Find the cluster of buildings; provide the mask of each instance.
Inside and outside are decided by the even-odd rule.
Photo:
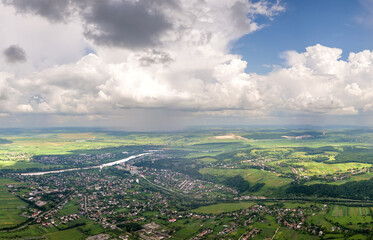
[[[189,209],[177,210],[172,203],[172,194],[166,194],[161,188],[171,190],[195,198],[207,197],[213,199],[227,197],[240,199],[236,190],[225,186],[191,178],[187,175],[170,170],[159,170],[133,166],[127,165],[102,170],[94,169],[90,170],[66,172],[40,176],[32,176],[16,175],[17,180],[28,183],[29,192],[20,196],[42,208],[48,202],[52,202],[51,207],[32,216],[36,221],[44,226],[56,226],[79,220],[82,215],[100,224],[105,228],[122,230],[119,226],[125,222],[133,222],[143,225],[143,229],[137,232],[142,239],[157,240],[170,238],[170,233],[154,223],[148,225],[144,224],[159,219],[164,222],[166,226],[182,220],[218,221],[219,218],[229,218],[231,222],[218,231],[210,227],[203,228],[194,236],[193,240],[202,239],[206,236],[214,233],[223,238],[243,226],[249,226],[255,222],[262,221],[269,215],[275,217],[277,224],[291,229],[305,231],[317,235],[323,234],[320,226],[306,224],[307,216],[319,209],[285,208],[257,205],[237,211],[216,215],[192,213]],[[60,212],[68,202],[74,199],[77,205],[78,212],[61,216]],[[262,231],[258,228],[250,228],[250,231],[242,235],[243,239],[253,238]],[[240,200],[260,200],[266,198],[262,197],[243,196]],[[12,186],[11,190],[17,195],[17,189]],[[149,216],[149,212],[155,213]],[[160,188],[153,187],[154,184]]]
[[[152,222],[142,226],[142,229],[136,232],[142,238],[140,239],[149,240],[162,240],[167,239],[171,237],[168,233],[168,231],[164,229],[159,225],[153,222]]]
[[[255,229],[252,229],[249,233],[242,237],[242,240],[246,240],[251,238],[255,238],[256,235],[260,233],[261,230],[257,228],[253,228]]]
[[[158,185],[163,187],[168,188],[179,191],[185,194],[190,194],[197,198],[208,197],[214,197],[230,195],[234,195],[238,194],[237,190],[222,185],[196,179],[194,179],[187,175],[167,169],[159,169],[161,170],[144,168],[141,172],[141,174],[147,177],[154,183]]]

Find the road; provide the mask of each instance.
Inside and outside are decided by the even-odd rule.
[[[276,230],[272,238],[270,239],[273,240],[274,239],[277,233],[280,228],[280,225]]]
[[[86,195],[82,195],[84,196],[84,205],[85,213],[87,213],[87,196]]]

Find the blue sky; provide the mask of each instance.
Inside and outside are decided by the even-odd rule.
[[[247,72],[267,73],[273,69],[265,65],[281,65],[285,62],[281,57],[281,53],[285,51],[292,50],[302,52],[306,47],[318,44],[330,47],[335,47],[343,49],[342,59],[346,58],[350,52],[358,52],[367,49],[373,49],[373,25],[370,21],[369,16],[370,12],[366,8],[361,1],[353,0],[283,0],[282,3],[286,6],[286,11],[278,14],[271,22],[267,17],[258,18],[259,23],[267,25],[264,28],[251,34],[246,35],[236,42],[232,48],[232,52],[242,55],[244,60],[248,62]]]

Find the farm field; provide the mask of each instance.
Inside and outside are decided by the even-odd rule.
[[[303,240],[307,240],[320,239],[316,236],[312,236],[292,230],[290,230],[286,228],[281,227],[274,238],[275,239],[280,240],[297,239]]]
[[[264,186],[273,187],[277,187],[285,185],[290,183],[291,181],[290,179],[284,178],[279,177],[279,175],[274,173],[258,170],[256,169],[221,169],[205,168],[200,170],[200,173],[205,174],[207,174],[217,176],[229,176],[227,177],[238,175],[242,176],[244,179],[251,183],[263,183],[266,185]]]
[[[15,239],[20,238],[24,239],[31,238],[40,238],[40,236],[44,236],[44,238],[49,239],[54,239],[58,240],[67,239],[85,239],[87,236],[99,234],[105,231],[99,225],[89,222],[88,220],[86,225],[78,227],[74,227],[70,229],[64,230],[61,231],[54,227],[41,227],[37,224],[31,225],[24,229],[18,231],[0,232],[1,239]]]
[[[79,214],[79,207],[77,201],[77,199],[72,199],[74,200],[69,201],[59,212],[58,216],[63,216],[73,214]]]
[[[64,230],[46,234],[45,236],[49,239],[54,240],[65,239],[78,240],[84,238],[84,234],[81,230],[77,228],[73,228],[73,229]]]
[[[359,228],[363,225],[369,224],[373,221],[370,208],[356,207],[348,207],[335,205],[333,206],[332,206],[326,218],[331,221],[334,222],[353,228]]]
[[[302,175],[310,176],[315,175],[325,175],[330,174],[347,172],[348,170],[366,168],[371,166],[371,164],[357,163],[347,163],[333,164],[329,164],[313,162],[300,162],[296,164],[303,166],[302,167],[306,169],[306,171],[300,171]]]
[[[177,240],[176,239],[180,240],[183,239],[187,239],[193,236],[197,233],[200,228],[202,223],[201,221],[197,221],[191,222],[182,221],[173,225],[183,228],[173,234],[172,240],[173,239]]]
[[[7,185],[12,184],[10,185],[16,186],[20,184],[20,183],[13,180],[12,179],[0,178],[0,229],[14,226],[24,222],[28,219],[19,215],[26,209],[28,204],[18,198],[7,191],[8,189]]]
[[[371,172],[367,172],[369,173],[365,173],[357,175],[353,175],[349,178],[345,180],[329,182],[317,180],[312,181],[308,181],[305,185],[319,184],[340,185],[344,184],[348,182],[355,181],[366,181],[372,178],[373,177],[373,173]]]
[[[192,211],[198,213],[213,214],[219,214],[225,212],[231,212],[236,211],[242,209],[248,208],[254,204],[254,202],[240,202],[238,203],[223,203],[207,206],[200,207],[196,209],[195,209]]]

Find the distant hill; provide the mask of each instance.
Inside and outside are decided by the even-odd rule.
[[[8,144],[12,143],[12,141],[5,139],[1,139],[0,137],[0,144]]]

